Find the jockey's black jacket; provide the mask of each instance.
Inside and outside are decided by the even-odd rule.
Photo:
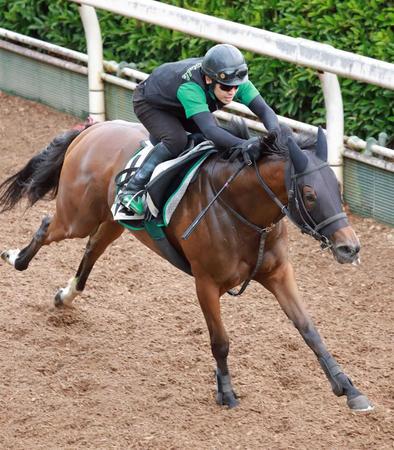
[[[192,58],[176,62],[166,63],[156,68],[148,78],[138,86],[139,96],[155,108],[164,110],[173,114],[183,120],[192,119],[207,139],[212,140],[217,146],[228,147],[239,144],[243,140],[234,136],[218,126],[211,112],[222,109],[225,105],[217,99],[213,92],[214,84],[207,84],[201,69],[202,58]],[[274,112],[265,102],[254,85],[249,80],[239,85],[233,100],[248,106],[260,119],[269,131],[279,126],[277,117]]]

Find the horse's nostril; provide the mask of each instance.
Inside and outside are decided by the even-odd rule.
[[[357,255],[360,250],[360,246],[359,245],[353,246],[345,245],[341,245],[343,246],[338,246],[337,250],[344,254],[351,256]]]
[[[357,245],[353,246],[349,246],[349,252],[353,255],[357,255],[359,253],[360,249],[360,245]]]

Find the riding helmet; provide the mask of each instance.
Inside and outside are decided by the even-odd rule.
[[[203,73],[220,84],[231,86],[237,86],[247,81],[248,79],[248,68],[242,53],[234,46],[227,44],[218,44],[208,50],[203,59],[201,68]]]

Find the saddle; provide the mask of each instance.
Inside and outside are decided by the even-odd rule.
[[[213,154],[218,152],[211,141],[204,141],[196,145],[193,139],[189,136],[189,146],[179,157],[159,164],[155,169],[147,186],[145,199],[146,203],[145,214],[141,216],[135,215],[120,203],[121,187],[127,183],[126,179],[138,168],[153,147],[149,141],[144,141],[140,148],[127,164],[124,170],[120,172],[116,178],[117,189],[115,199],[111,209],[114,219],[123,226],[132,230],[146,230],[158,247],[165,258],[173,265],[187,274],[192,275],[189,262],[181,255],[177,251],[168,240],[164,229],[170,222],[172,216],[188,187],[194,180],[203,162]]]
[[[173,214],[190,184],[195,178],[203,162],[211,155],[218,152],[211,141],[203,141],[196,145],[193,139],[190,137],[188,147],[181,155],[174,159],[166,161],[158,165],[154,170],[150,180],[146,187],[146,194],[144,198],[146,206],[144,215],[137,215],[123,206],[120,202],[120,198],[122,194],[122,186],[126,184],[128,179],[143,162],[153,146],[149,141],[143,141],[140,148],[127,163],[125,169],[118,174],[115,181],[117,185],[116,197],[111,209],[114,220],[126,223],[133,229],[145,228],[144,222],[156,219],[161,218],[164,226],[169,224]]]

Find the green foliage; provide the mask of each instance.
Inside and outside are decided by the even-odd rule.
[[[294,37],[300,37],[332,45],[336,48],[391,62],[394,58],[394,33],[391,25],[394,21],[394,8],[385,0],[264,0],[166,0],[165,3]],[[104,57],[108,60],[135,62],[140,70],[150,72],[161,63],[201,55],[215,43],[103,11],[98,11],[104,44]],[[325,123],[324,101],[317,73],[311,69],[300,67],[281,61],[246,52],[251,78],[266,100],[278,114],[317,125]],[[79,51],[86,52],[86,44],[83,29],[76,4],[63,0],[0,0],[0,26],[27,35]],[[340,80],[344,104],[346,135],[356,134],[363,138],[372,135],[376,137],[381,130],[393,135],[394,123],[394,92],[378,87],[342,78]]]

